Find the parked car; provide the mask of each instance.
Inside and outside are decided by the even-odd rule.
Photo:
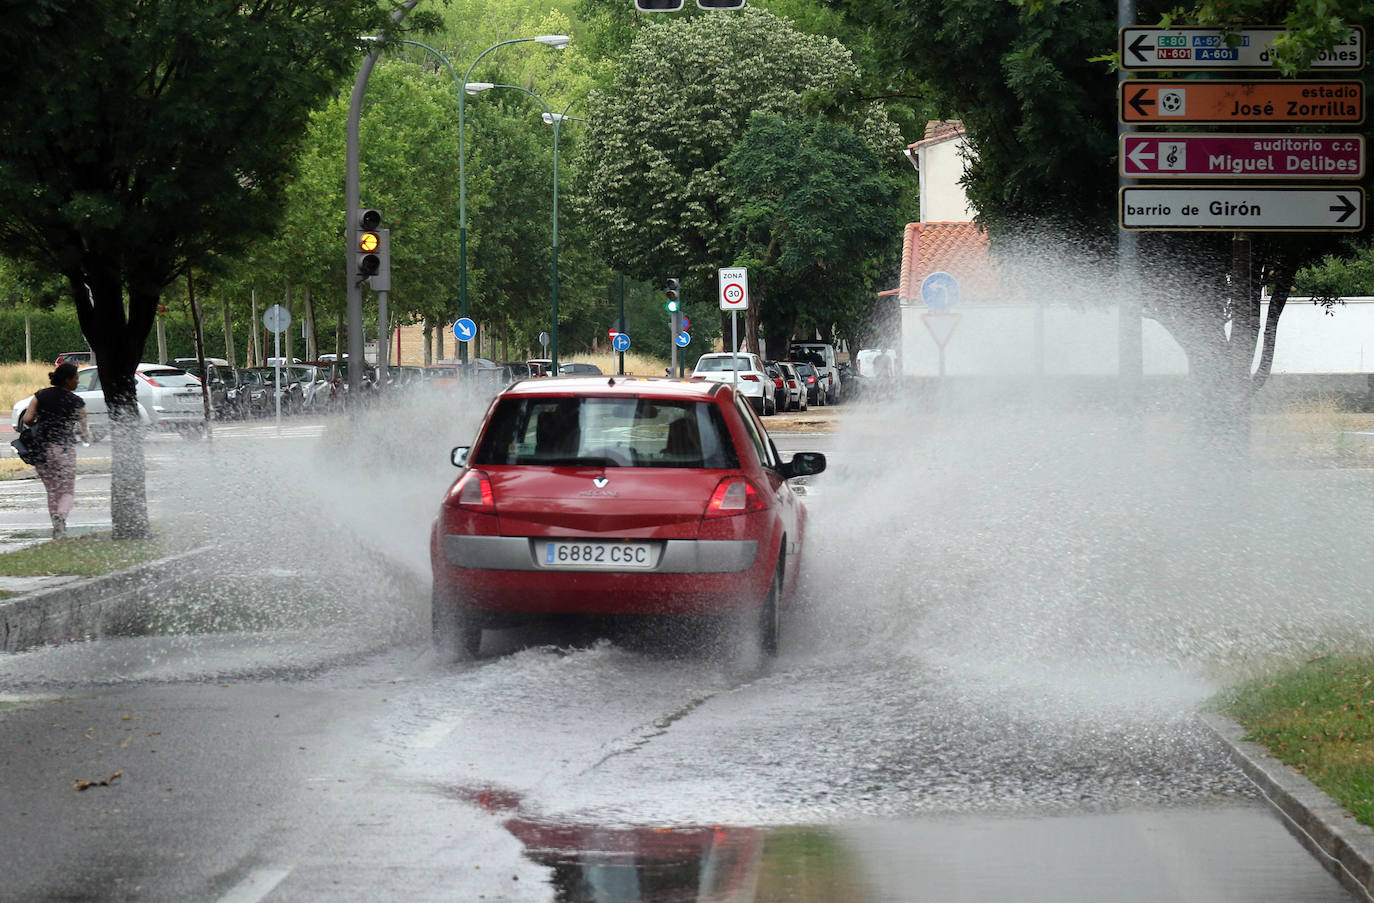
[[[302,393],[302,410],[306,412],[326,413],[329,405],[331,367],[320,363],[303,363],[290,366],[293,379],[300,385]]]
[[[587,375],[602,375],[601,369],[597,366],[593,364],[580,362],[564,362],[559,365],[559,376],[576,375],[580,376]]]
[[[774,411],[785,411],[787,407],[787,391],[781,371],[776,361],[764,361],[765,370],[773,384],[774,398]]]
[[[826,396],[815,368],[811,363],[803,361],[791,361],[804,385],[808,405],[824,405]]]
[[[259,368],[249,368],[242,372],[252,372],[257,374],[261,385],[266,389],[263,414],[267,416],[275,416],[277,408],[276,397],[280,396],[280,409],[283,415],[294,415],[302,412],[304,400],[304,393],[290,366],[284,365],[279,368],[274,366],[267,366]]]
[[[541,358],[527,360],[526,364],[529,368],[531,377],[542,377],[551,375],[552,363],[552,359]]]
[[[274,408],[270,377],[265,375],[263,368],[241,368],[236,371],[237,382],[229,397],[237,415],[243,418],[255,418],[267,416]]]
[[[795,361],[804,361],[811,364],[815,369],[818,382],[824,391],[825,397],[821,404],[836,404],[842,399],[842,387],[835,352],[832,344],[821,342],[803,341],[791,343],[791,359]]]
[[[136,399],[140,424],[151,429],[178,431],[188,438],[197,438],[204,433],[205,422],[200,379],[181,369],[153,363],[140,363],[135,373]],[[84,400],[88,426],[94,440],[108,436],[110,428],[109,415],[97,367],[88,366],[78,370],[77,394]],[[15,403],[12,412],[12,423],[18,433],[22,425],[20,420],[32,396],[26,396]]]
[[[63,363],[71,363],[79,366],[89,364],[95,364],[95,357],[93,352],[89,351],[80,351],[76,352],[65,352],[59,353],[54,362],[54,367],[59,366]]]
[[[790,410],[806,410],[808,406],[808,400],[805,382],[798,372],[794,363],[780,360],[776,365],[782,373],[782,378],[786,391],[787,401],[783,409]]]
[[[794,598],[805,541],[806,510],[788,480],[824,471],[824,455],[800,452],[783,462],[753,409],[727,382],[570,378],[556,381],[522,380],[503,389],[489,408],[472,446],[453,449],[452,462],[462,470],[446,494],[431,532],[433,634],[439,651],[468,657],[479,653],[483,630],[547,615],[712,617],[748,625],[763,654],[777,653],[781,615]]]
[[[699,359],[692,373],[692,379],[722,382],[738,382],[738,392],[747,398],[757,413],[765,416],[775,413],[776,409],[772,380],[758,355],[747,352],[704,353]]]
[[[183,368],[188,373],[197,377],[207,386],[209,391],[212,417],[219,420],[235,419],[229,413],[228,393],[237,383],[237,376],[227,363],[216,363],[214,359],[206,358],[206,374],[201,373],[197,362],[192,362]]]

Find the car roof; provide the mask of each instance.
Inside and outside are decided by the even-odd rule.
[[[658,398],[679,398],[689,400],[708,400],[727,386],[722,383],[698,380],[689,381],[657,377],[603,376],[564,376],[517,380],[502,391],[501,396],[546,396],[550,395],[647,396]]]

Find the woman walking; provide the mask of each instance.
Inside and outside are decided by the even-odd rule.
[[[76,438],[78,434],[84,442],[90,442],[84,400],[74,393],[78,382],[78,369],[73,363],[62,363],[49,376],[51,387],[36,392],[23,416],[24,425],[34,425],[34,432],[44,453],[44,461],[35,467],[46,489],[48,508],[52,522],[54,540],[66,534],[66,518],[73,506],[76,465]]]

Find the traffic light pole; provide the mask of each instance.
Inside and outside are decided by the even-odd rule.
[[[351,98],[346,130],[346,187],[346,255],[348,342],[347,382],[350,393],[360,392],[365,371],[364,350],[365,345],[362,306],[362,294],[361,283],[354,271],[352,254],[357,245],[360,209],[359,144],[359,127],[363,97],[372,71],[381,52],[375,49],[363,60],[356,78]],[[397,24],[419,1],[407,0],[391,17]],[[374,40],[380,43],[383,36],[379,35]]]

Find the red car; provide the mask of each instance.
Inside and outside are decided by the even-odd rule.
[[[453,449],[453,464],[464,468],[444,498],[431,535],[434,637],[441,652],[473,657],[479,650],[483,631],[543,615],[659,615],[744,617],[746,625],[758,624],[758,647],[767,655],[777,654],[780,613],[795,596],[806,523],[806,509],[787,481],[824,471],[825,456],[803,451],[784,463],[750,404],[734,394],[729,383],[617,377],[574,377],[517,381],[500,393],[490,406],[473,446]]]

